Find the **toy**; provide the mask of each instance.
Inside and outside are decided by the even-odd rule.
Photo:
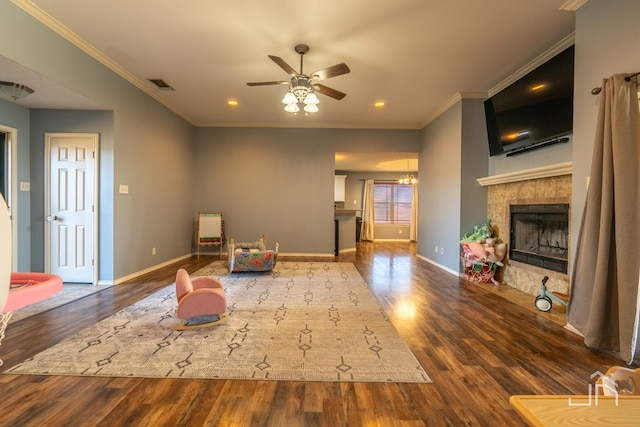
[[[502,262],[506,253],[506,243],[498,242],[493,235],[493,228],[489,219],[485,223],[475,226],[473,233],[464,235],[461,243],[463,251],[461,257],[464,262],[465,277],[469,280],[475,282],[488,282],[490,281],[499,286],[499,282],[494,277],[497,268],[504,265]]]

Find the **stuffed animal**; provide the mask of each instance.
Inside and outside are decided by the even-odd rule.
[[[493,228],[491,225],[491,220],[487,220],[485,223],[478,225],[474,226],[474,232],[470,234],[466,233],[460,243],[478,242],[476,241],[480,240],[484,242],[487,238],[491,238],[493,235]]]

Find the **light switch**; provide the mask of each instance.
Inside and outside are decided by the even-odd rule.
[[[30,182],[20,182],[20,191],[30,192]]]
[[[119,187],[119,193],[122,194],[129,194],[129,190],[128,185],[120,184]]]

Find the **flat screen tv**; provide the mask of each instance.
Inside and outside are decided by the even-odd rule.
[[[488,99],[484,102],[490,157],[502,154],[512,155],[557,143],[568,141],[567,135],[572,134],[573,118],[574,54],[574,47],[571,46]]]

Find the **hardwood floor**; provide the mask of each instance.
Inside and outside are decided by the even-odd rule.
[[[406,243],[376,243],[362,242],[356,252],[342,254],[334,260],[354,263],[390,317],[399,332],[433,380],[433,384],[305,382],[75,377],[0,375],[0,426],[353,426],[516,426],[525,424],[509,406],[508,399],[512,394],[587,394],[591,374],[622,362],[612,355],[588,350],[580,338],[543,314],[504,297],[511,293],[467,282],[415,257],[415,247]],[[212,257],[196,257],[59,307],[10,324],[0,350],[3,371],[158,290],[173,283],[178,265],[192,272],[212,261]],[[296,260],[281,255],[280,260]]]

